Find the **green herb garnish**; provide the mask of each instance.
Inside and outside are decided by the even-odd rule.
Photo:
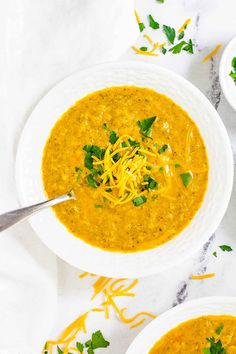
[[[236,83],[236,58],[235,56],[232,60],[231,65],[232,65],[232,69],[229,75],[234,81],[235,85]]]
[[[77,174],[77,179],[76,177],[77,182],[79,182],[81,177],[82,172],[83,172],[82,168],[76,167],[75,166],[75,171]]]
[[[84,347],[84,345],[82,343],[78,342],[76,342],[76,348],[82,353],[83,353]]]
[[[152,16],[153,15],[148,15],[149,25],[151,28],[155,30],[160,28],[160,26],[158,22],[156,22]]]
[[[120,153],[116,153],[113,157],[114,158],[112,158],[114,162],[117,162],[121,157]]]
[[[193,44],[191,38],[189,41],[183,49],[185,51],[190,52],[188,53],[193,54],[194,53],[193,48]]]
[[[142,196],[137,197],[134,199],[132,201],[134,205],[135,206],[137,207],[143,204],[147,201],[147,198],[146,197],[142,195]]]
[[[90,153],[86,153],[84,160],[84,165],[87,169],[92,170],[93,168],[93,161],[92,154]]]
[[[146,169],[150,171],[152,170],[152,166],[146,166]]]
[[[140,47],[140,50],[145,52],[146,51],[148,50],[148,47]]]
[[[135,147],[140,147],[140,143],[134,140],[131,140],[129,137],[128,141],[130,146]]]
[[[119,138],[115,131],[111,131],[110,134],[109,141],[111,144],[115,144],[116,142]]]
[[[152,117],[141,120],[143,121],[138,121],[137,123],[140,129],[140,133],[146,137],[150,137],[151,136],[151,132],[152,126],[156,119],[156,115],[155,117]]]
[[[170,27],[171,26],[163,25],[163,30],[167,38],[171,44],[174,44],[175,39],[176,35],[176,33],[175,29]]]
[[[164,144],[158,151],[159,154],[163,154],[168,148],[168,145],[166,144]]]
[[[210,348],[204,348],[203,351],[204,354],[226,354],[226,351],[223,346],[221,340],[216,341],[214,337],[206,338],[206,339],[210,344]]]
[[[217,252],[215,250],[212,254],[213,256],[217,258]]]
[[[137,25],[139,25],[139,29],[141,33],[145,28],[145,26],[143,22],[141,22]]]
[[[222,331],[224,328],[224,324],[220,324],[218,328],[215,330],[216,334],[220,335]]]
[[[192,180],[192,176],[189,172],[185,172],[187,173],[180,174],[180,176],[185,187],[189,187],[188,186]]]
[[[122,141],[121,146],[121,147],[125,148],[123,147],[128,147],[128,144],[124,141]]]
[[[103,205],[97,204],[93,205],[96,207],[94,208],[100,209],[98,208],[103,208]]]
[[[58,345],[57,348],[57,353],[59,354],[63,354],[63,352],[59,347]]]
[[[97,157],[97,158],[101,159],[103,158],[105,153],[105,149],[103,149],[95,145],[85,145],[83,148],[83,150],[92,155]]]
[[[184,41],[182,41],[180,42],[173,47],[168,50],[170,51],[174,54],[177,54],[181,52],[182,48],[186,45],[186,42]]]
[[[226,245],[222,245],[218,247],[224,252],[230,252],[234,250],[230,247],[231,246]]]
[[[158,197],[158,195],[156,194],[152,196],[152,199],[153,201],[157,199]]]
[[[157,2],[164,3],[165,0],[156,0]]]
[[[182,166],[178,163],[175,163],[174,166],[176,168],[178,168]]]
[[[165,55],[167,51],[168,50],[164,47],[162,47],[161,50],[162,54],[164,54]]]
[[[107,123],[103,123],[102,127],[104,128],[102,129],[108,130],[109,129]]]
[[[94,178],[92,174],[89,174],[86,179],[87,179],[88,184],[92,187],[94,188],[98,188],[99,184]]]
[[[183,30],[180,34],[179,32],[178,39],[179,40],[180,40],[184,38],[185,33]]]
[[[158,184],[153,178],[148,175],[145,175],[144,178],[144,182],[145,182],[149,183],[143,187],[146,187],[148,189],[153,189],[157,188]]]

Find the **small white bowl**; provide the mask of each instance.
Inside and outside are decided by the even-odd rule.
[[[223,53],[220,63],[219,75],[220,79],[220,83],[224,94],[228,102],[235,111],[236,111],[236,85],[234,81],[229,75],[232,69],[232,64],[231,66],[232,60],[235,56],[236,58],[236,37],[234,37],[229,43],[226,47]]]
[[[228,136],[224,126],[218,114],[204,95],[188,81],[172,72],[156,65],[139,62],[115,62],[95,66],[72,75],[60,83],[47,94],[38,104],[32,113],[23,131],[18,149],[16,165],[16,180],[19,194],[22,205],[29,205],[45,199],[44,190],[41,175],[41,163],[44,146],[52,128],[60,116],[77,100],[88,94],[106,87],[126,85],[131,85],[150,88],[168,96],[187,111],[198,127],[205,142],[209,161],[209,175],[208,186],[204,200],[199,210],[190,224],[174,239],[156,248],[141,252],[131,253],[109,252],[92,246],[73,236],[57,218],[51,209],[44,210],[30,219],[30,223],[42,241],[56,254],[64,260],[76,267],[85,271],[109,277],[120,278],[132,278],[161,272],[172,266],[176,265],[195,252],[207,241],[217,228],[227,208],[231,194],[233,179],[233,162],[232,153]]]
[[[166,312],[159,316],[143,329],[134,340],[128,349],[126,354],[148,354],[151,349],[158,340],[164,335],[172,329],[184,322],[189,320],[203,316],[210,315],[227,315],[236,316],[236,297],[207,297],[187,302],[183,304],[170,309]]]

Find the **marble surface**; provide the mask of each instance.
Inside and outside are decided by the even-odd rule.
[[[172,25],[177,28],[189,17],[193,19],[187,31],[189,37],[194,39],[196,47],[194,55],[183,54],[152,57],[137,55],[130,49],[122,56],[121,60],[140,60],[154,63],[173,70],[182,75],[193,83],[207,96],[219,113],[228,131],[231,141],[235,162],[236,160],[236,114],[226,101],[220,88],[218,72],[219,63],[222,51],[208,62],[203,63],[201,59],[219,43],[225,46],[232,37],[236,35],[236,29],[235,16],[236,4],[234,0],[227,0],[223,2],[219,0],[166,0],[164,5],[152,0],[136,0],[136,8],[142,20],[147,23],[147,16],[150,12],[158,22]],[[234,182],[232,197],[226,214],[216,232],[195,256],[175,268],[162,274],[140,279],[137,288],[137,297],[131,301],[123,300],[128,306],[130,314],[135,313],[140,309],[148,310],[157,315],[168,309],[185,301],[204,296],[219,295],[227,295],[236,296],[235,270],[236,266],[236,187]],[[57,335],[64,326],[74,319],[76,315],[89,306],[88,300],[84,300],[86,295],[91,294],[91,280],[79,280],[77,270],[58,260],[59,274],[59,289],[60,287],[58,316],[52,335]],[[109,354],[123,354],[131,341],[142,328],[142,326],[132,330],[123,325],[115,316],[110,321],[100,320],[99,326],[111,341],[112,345],[105,352]],[[202,281],[195,281],[190,279],[192,274],[200,274],[205,273],[216,273],[216,277]],[[230,253],[220,251],[218,246],[223,244],[231,245],[234,251]],[[163,37],[157,32],[147,29],[146,33],[151,34],[157,41]],[[144,45],[145,40],[141,34],[136,46]],[[217,259],[212,255],[213,250],[218,252]],[[91,325],[96,327],[96,322]]]
[[[203,63],[201,59],[219,43],[225,46],[236,33],[236,26],[235,19],[236,5],[235,0],[167,0],[162,4],[155,0],[136,0],[135,6],[142,20],[147,23],[147,16],[150,12],[158,22],[179,28],[186,19],[190,17],[192,21],[187,30],[189,38],[193,38],[196,46],[194,56],[187,53],[176,55],[169,54],[165,56],[151,57],[136,55],[130,48],[122,55],[121,60],[137,60],[151,62],[173,70],[182,75],[193,83],[207,96],[219,113],[228,131],[231,141],[235,163],[236,161],[236,114],[225,100],[220,87],[218,72],[219,63],[222,51],[208,62]],[[131,299],[123,298],[121,303],[128,308],[128,315],[132,316],[139,311],[146,310],[158,315],[164,311],[185,301],[204,296],[219,295],[227,295],[236,296],[235,270],[236,266],[236,188],[235,182],[231,200],[226,214],[221,224],[205,245],[191,258],[180,265],[161,274],[140,279],[136,289],[137,296]],[[42,69],[45,62],[50,59],[50,51],[56,43],[51,40],[47,49],[48,56],[44,58],[42,64],[38,60],[39,53],[35,51],[32,56],[34,60],[26,67],[25,62],[18,61],[15,71],[21,71],[25,73],[28,81],[21,80],[11,89],[16,98],[17,110],[8,101],[9,111],[9,121],[16,120],[16,113],[26,118],[32,107],[37,101],[52,85],[65,76],[78,69],[76,58],[81,47],[73,47],[71,62],[67,59],[66,51],[58,53],[58,63],[48,61],[47,66],[50,70],[50,76]],[[53,330],[49,336],[50,339],[57,338],[63,329],[67,325],[83,312],[90,308],[89,299],[92,293],[92,278],[79,279],[80,272],[76,269],[58,259],[58,309]],[[103,352],[109,354],[123,354],[133,339],[145,324],[132,330],[126,325],[122,324],[114,314],[108,322],[101,316],[93,317],[88,321],[88,332],[101,328],[104,334],[111,341],[111,346]],[[5,149],[10,149],[9,154],[13,163],[16,148],[8,138],[11,132],[4,121],[0,121],[0,129],[7,130],[0,142],[3,147],[0,152],[0,157]],[[11,58],[12,63],[17,59],[21,49],[16,45],[22,40],[21,35],[25,24],[18,21],[17,37],[12,37],[8,48],[15,45],[16,58]],[[202,281],[191,281],[191,274],[200,274],[205,273],[216,273],[216,277]],[[13,195],[1,206],[2,210],[18,205]],[[229,244],[235,250],[230,253],[222,253],[217,246],[222,244]],[[161,32],[147,29],[146,33],[151,34],[154,39],[158,41],[162,39]],[[72,6],[68,19],[68,23],[76,22]],[[53,22],[56,28],[64,15],[63,10],[58,18],[54,18]],[[140,46],[146,44],[145,40],[141,34],[135,45]],[[3,176],[5,185],[15,184],[12,176],[9,180]],[[38,69],[33,77],[27,74],[35,65]],[[23,125],[23,120],[14,129],[19,133]],[[30,32],[27,39],[34,44],[34,35]],[[14,74],[13,70],[6,81],[14,80]],[[15,1],[13,12],[18,10],[19,2]],[[30,229],[27,238],[29,243],[33,235]],[[216,249],[218,254],[217,258],[211,255]],[[45,41],[47,33],[43,33],[41,40]],[[69,43],[66,39],[64,45],[68,48]],[[71,36],[71,42],[75,41],[76,37]],[[4,21],[0,21],[0,30]],[[40,85],[33,84],[40,81]],[[3,90],[3,101],[5,99]],[[15,21],[12,26],[16,26]]]

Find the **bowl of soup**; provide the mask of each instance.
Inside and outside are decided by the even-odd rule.
[[[209,297],[196,300],[190,301],[169,310],[161,315],[150,323],[135,339],[125,354],[193,354],[197,353],[208,354],[214,353],[233,354],[236,352],[236,297]]]
[[[100,65],[75,74],[61,82],[41,100],[32,113],[23,131],[18,150],[16,169],[17,184],[22,205],[32,204],[41,200],[54,197],[73,191],[75,199],[56,206],[33,217],[30,222],[42,241],[59,256],[76,267],[90,272],[113,277],[133,277],[156,273],[176,264],[197,250],[213,233],[224,215],[231,194],[233,175],[233,165],[229,139],[220,117],[202,93],[187,81],[174,73],[154,65],[130,62],[121,62]]]

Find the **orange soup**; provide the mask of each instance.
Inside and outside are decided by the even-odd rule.
[[[42,176],[47,197],[52,198],[73,190],[77,199],[57,205],[53,208],[58,218],[72,234],[90,244],[109,251],[132,252],[145,250],[159,246],[172,239],[182,231],[191,221],[202,203],[208,182],[208,162],[206,149],[198,128],[186,112],[168,97],[147,88],[122,86],[108,88],[91,94],[78,101],[64,113],[54,126],[46,143],[42,163]]]

